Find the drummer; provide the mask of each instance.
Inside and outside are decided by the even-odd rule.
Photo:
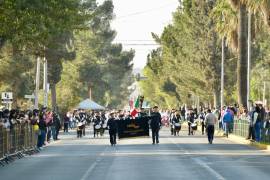
[[[172,120],[173,128],[173,132],[174,136],[178,135],[179,137],[179,132],[181,129],[181,118],[180,113],[181,112],[177,111],[176,110],[175,115]]]
[[[94,139],[95,137],[98,133],[98,130],[100,130],[102,123],[101,117],[99,112],[96,112],[93,119],[93,123],[94,135]]]

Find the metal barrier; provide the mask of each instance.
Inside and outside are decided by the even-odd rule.
[[[249,123],[247,119],[235,119],[233,125],[233,132],[231,132],[235,135],[243,137],[247,137],[248,135]]]
[[[247,118],[243,118],[245,119],[235,119],[233,123],[232,125],[231,123],[232,129],[232,131],[230,133],[237,136],[244,137],[244,138],[248,137],[249,127],[249,122]],[[267,129],[262,127],[261,130],[261,141],[259,142],[266,144],[270,144],[270,128]],[[217,122],[216,127],[219,127],[219,125]]]
[[[11,129],[7,129],[2,126],[0,126],[0,165],[8,164],[9,162],[13,161],[15,157],[17,158],[21,158],[25,155],[30,155],[39,151],[36,147],[37,143],[37,132],[34,132],[33,126],[31,124],[27,123],[23,123],[21,124],[17,124]]]

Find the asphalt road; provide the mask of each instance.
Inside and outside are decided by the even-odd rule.
[[[125,139],[118,141],[116,148],[109,145],[108,135],[102,138],[93,139],[90,135],[78,140],[73,133],[61,136],[61,141],[54,143],[47,147],[39,154],[18,160],[8,166],[0,167],[0,179],[3,180],[168,180],[190,179],[193,180],[212,180],[233,179],[237,180],[244,179],[246,180],[251,179],[270,180],[270,154],[249,146],[234,143],[226,139],[220,138],[216,138],[213,145],[208,144],[206,137],[198,134],[194,136],[188,136],[186,131],[182,132],[180,137],[171,137],[168,130],[163,130],[161,133],[160,145],[152,145],[150,138]]]

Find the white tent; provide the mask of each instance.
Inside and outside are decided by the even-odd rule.
[[[104,107],[89,99],[87,99],[79,103],[80,104],[76,107],[79,109],[92,110],[105,110],[105,107]]]

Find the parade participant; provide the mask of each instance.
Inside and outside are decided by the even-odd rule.
[[[121,113],[121,114],[118,115],[118,120],[125,120],[124,116],[125,115]]]
[[[147,113],[146,113],[144,108],[140,108],[140,111],[138,113],[138,117],[143,117],[147,116]]]
[[[83,130],[83,123],[82,122],[78,122],[77,125],[77,138],[82,138]]]
[[[114,116],[115,115],[113,111],[112,113],[111,111],[109,119],[107,123],[107,127],[109,131],[110,139],[111,146],[115,146],[116,145],[116,141],[117,127],[117,123]]]
[[[195,118],[195,115],[193,111],[191,109],[190,111],[187,115],[188,127],[188,135],[193,135],[194,133],[194,132],[191,126],[194,122]]]
[[[202,135],[204,135],[205,127],[205,112],[202,111],[199,116],[200,122],[201,120],[201,125]]]
[[[173,130],[174,136],[178,135],[179,137],[179,132],[181,129],[181,117],[179,112],[177,112],[179,111],[175,112],[175,116],[174,116],[172,121],[173,123]]]
[[[163,126],[169,127],[170,125],[170,113],[171,115],[170,110],[165,110],[161,112],[161,116],[162,120],[161,121]]]
[[[186,111],[184,105],[181,109],[181,118],[182,120],[186,120]]]
[[[210,109],[207,110],[207,115],[205,117],[205,121],[207,132],[208,140],[209,144],[212,144],[214,137],[214,128],[215,130],[214,126],[217,120],[216,116],[212,113]]]
[[[79,122],[83,123],[82,124],[82,132],[83,136],[85,136],[85,132],[86,120],[86,113],[82,110],[80,110],[79,117]]]
[[[107,128],[107,120],[106,116],[104,112],[102,112],[101,115],[101,122],[102,126],[101,135],[102,137],[104,135],[105,131]]]
[[[65,114],[64,119],[64,134],[65,132],[68,133],[68,128],[70,119],[69,118],[67,115],[68,114]]]
[[[174,109],[172,109],[170,115],[169,119],[170,123],[171,135],[175,134],[174,133],[173,120],[175,118],[175,114],[176,110]]]
[[[102,122],[99,112],[96,112],[94,117],[93,119],[93,123],[94,135],[94,139],[99,134],[102,127]]]
[[[154,106],[153,108],[153,112],[151,114],[151,120],[150,125],[152,132],[152,139],[154,145],[156,143],[159,144],[159,132],[161,125],[161,116],[158,110],[158,106]]]

